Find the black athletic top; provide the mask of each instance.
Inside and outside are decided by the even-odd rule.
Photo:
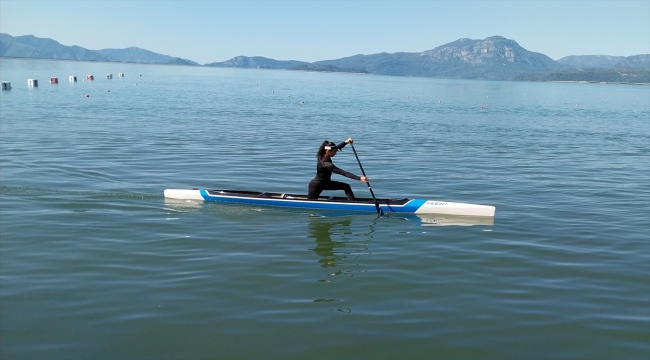
[[[360,177],[356,175],[343,170],[335,166],[332,162],[331,158],[319,158],[317,165],[317,173],[315,177],[312,181],[321,182],[327,182],[331,181],[331,177],[332,173],[336,173],[347,177],[356,180],[360,180]],[[336,146],[340,151],[347,143],[343,142]]]

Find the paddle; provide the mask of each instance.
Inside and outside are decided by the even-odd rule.
[[[384,214],[379,205],[372,189],[368,180],[366,183],[368,186],[370,192],[374,201],[377,212],[380,216],[383,216]],[[350,146],[351,146],[357,161],[359,165],[362,172],[363,176],[367,178],[366,174],[362,166],[356,151],[352,142],[350,142]]]

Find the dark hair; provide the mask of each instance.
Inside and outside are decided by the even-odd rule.
[[[326,146],[335,147],[336,147],[336,144],[327,140],[325,140],[321,145],[317,153],[317,158],[320,159],[324,156],[326,151],[325,148]]]

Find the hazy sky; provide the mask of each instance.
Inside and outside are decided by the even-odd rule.
[[[235,1],[185,0],[181,1],[141,0],[88,0],[66,1],[0,0],[0,31],[15,36],[31,34],[40,37],[51,38],[65,45],[76,45],[91,49],[138,47],[159,53],[189,59],[202,64],[227,60],[238,55],[267,57],[279,60],[319,61],[363,54],[426,51],[460,38],[483,39],[497,34],[516,41],[527,50],[543,53],[555,59],[570,55],[619,55],[626,56],[650,53],[650,0],[582,1],[559,0],[473,1],[404,1]]]

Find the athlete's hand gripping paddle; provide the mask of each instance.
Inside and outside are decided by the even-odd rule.
[[[369,182],[370,181],[365,181],[368,186],[370,192],[374,201],[377,212],[380,216],[383,216],[384,214],[379,205],[373,191]],[[350,146],[351,146],[357,161],[359,165],[362,172],[363,176],[367,178],[367,176],[362,166],[356,151],[352,142],[349,142]]]

